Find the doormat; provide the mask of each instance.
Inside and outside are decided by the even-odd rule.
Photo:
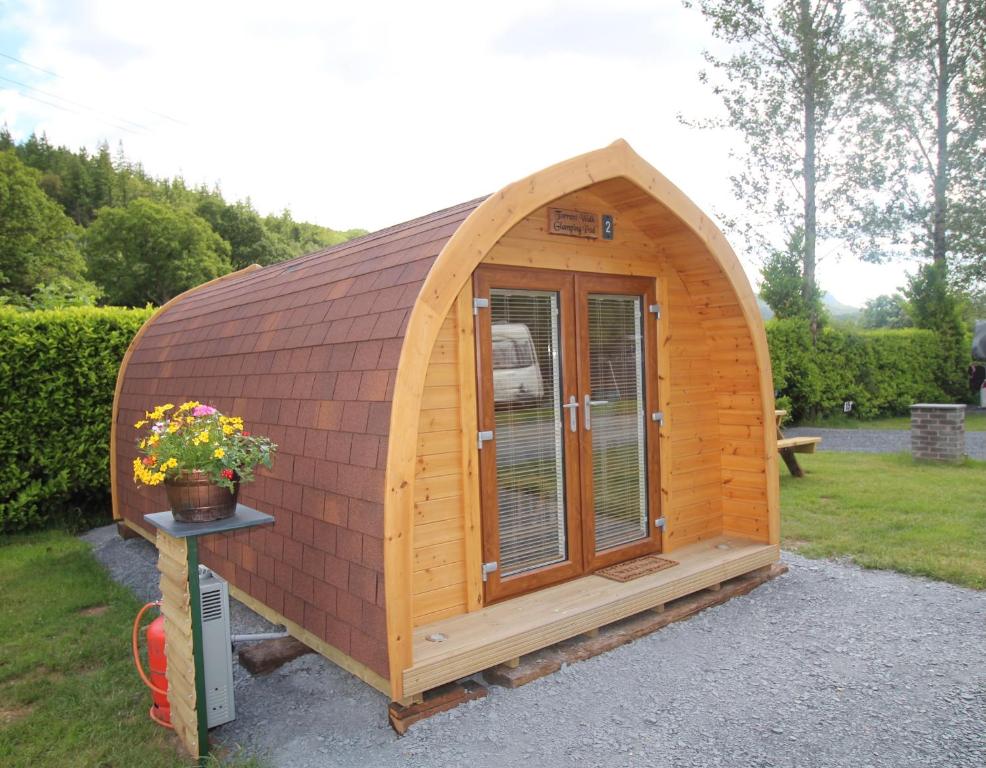
[[[670,560],[654,555],[647,555],[598,570],[594,574],[619,582],[625,582],[678,565],[677,561]]]

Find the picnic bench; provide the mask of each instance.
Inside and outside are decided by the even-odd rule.
[[[787,414],[787,410],[775,410],[777,441],[778,451],[793,477],[803,477],[804,473],[797,461],[795,453],[814,453],[817,445],[821,442],[822,437],[812,436],[784,437],[781,427],[782,421]]]

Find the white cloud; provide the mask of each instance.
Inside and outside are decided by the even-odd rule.
[[[46,98],[0,80],[0,114],[16,133],[45,130],[53,142],[76,146],[123,140],[128,155],[157,175],[183,175],[189,183],[220,183],[228,198],[249,197],[262,213],[289,207],[297,217],[336,227],[381,227],[492,191],[539,168],[623,137],[707,211],[739,212],[728,188],[728,137],[697,132],[679,125],[676,113],[702,117],[718,109],[714,98],[697,80],[702,48],[712,42],[700,17],[675,2],[617,1],[606,4],[506,0],[493,4],[433,1],[337,3],[174,2],[165,5],[103,0],[83,4],[34,0],[4,12],[8,41],[12,28],[21,41],[17,51],[0,50],[60,75],[55,79],[3,60],[0,73],[73,101],[67,112],[24,97]],[[825,287],[850,304],[892,288],[882,270],[857,280],[851,262],[819,270]]]

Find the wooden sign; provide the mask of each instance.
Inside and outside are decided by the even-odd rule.
[[[548,233],[553,234],[596,239],[599,235],[599,226],[597,214],[572,210],[548,207]]]

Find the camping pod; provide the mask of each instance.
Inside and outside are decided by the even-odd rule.
[[[275,516],[273,527],[202,540],[201,559],[230,582],[233,595],[395,700],[409,701],[428,690],[777,561],[779,521],[772,376],[762,320],[748,280],[723,235],[700,209],[622,140],[533,174],[493,194],[284,263],[240,271],[192,290],[163,306],[139,331],[121,367],[113,410],[113,515],[134,530],[147,532],[142,515],[168,508],[162,490],[136,487],[127,471],[135,455],[133,423],[155,404],[195,399],[244,418],[250,430],[270,436],[280,447],[273,469],[242,488],[240,502]],[[625,581],[599,575],[628,563],[644,574]]]

